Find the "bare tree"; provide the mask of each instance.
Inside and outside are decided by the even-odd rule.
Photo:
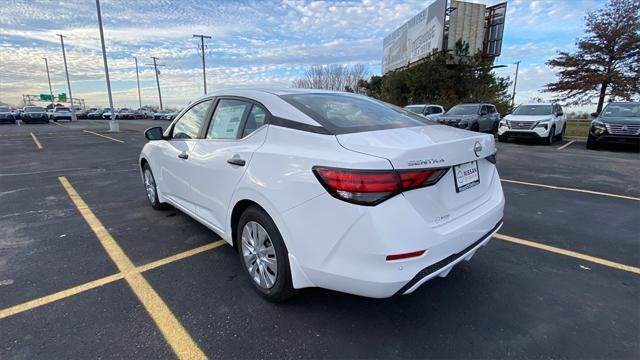
[[[361,92],[358,84],[362,80],[368,80],[370,75],[365,64],[356,64],[351,66],[338,64],[332,64],[330,65],[315,65],[306,69],[302,77],[293,81],[292,86],[300,88],[320,89],[338,91],[348,91],[357,93]]]

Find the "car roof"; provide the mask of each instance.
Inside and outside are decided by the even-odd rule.
[[[427,106],[435,106],[442,107],[441,105],[435,104],[411,104],[409,105],[404,106],[407,107],[413,107],[424,106],[422,107]]]
[[[539,103],[524,103],[518,105],[521,106],[519,105],[531,106],[550,106],[554,105],[554,103],[546,102],[543,102]]]

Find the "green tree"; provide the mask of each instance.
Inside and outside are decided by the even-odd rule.
[[[604,8],[588,13],[586,17],[586,36],[575,43],[578,49],[575,53],[560,51],[557,57],[547,62],[549,66],[559,69],[559,77],[557,81],[546,85],[546,91],[560,93],[558,99],[564,101],[571,105],[586,104],[591,103],[593,98],[597,93],[597,112],[601,111],[607,94],[610,101],[618,99],[630,99],[640,92],[639,74],[640,64],[640,0],[610,0]]]

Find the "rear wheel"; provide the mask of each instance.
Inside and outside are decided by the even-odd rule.
[[[501,142],[505,142],[509,139],[505,136],[498,135],[498,141]]]
[[[499,126],[499,122],[495,122],[492,127],[491,133],[493,134],[497,134]]]
[[[598,149],[598,145],[594,140],[588,139],[587,141],[586,148],[592,150],[596,150]]]
[[[244,211],[239,220],[235,240],[238,245],[239,254],[242,267],[250,279],[255,289],[262,297],[273,302],[281,302],[290,298],[297,292],[293,288],[287,250],[281,235],[273,221],[266,212],[257,206],[251,206]]]
[[[566,131],[566,122],[563,126],[561,133],[558,136],[557,134],[557,138],[559,141],[563,141],[564,140],[564,136]]]

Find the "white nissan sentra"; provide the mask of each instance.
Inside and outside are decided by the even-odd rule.
[[[445,276],[460,261],[470,259],[479,248],[486,244],[502,224],[504,197],[495,164],[495,143],[492,136],[430,123],[423,118],[395,106],[366,97],[348,93],[293,89],[275,90],[242,90],[219,91],[201,98],[184,109],[164,132],[159,126],[145,131],[148,140],[140,155],[140,167],[148,199],[155,209],[170,204],[207,226],[236,248],[243,268],[260,294],[271,301],[284,301],[300,288],[319,287],[376,298],[410,293],[432,277]]]

